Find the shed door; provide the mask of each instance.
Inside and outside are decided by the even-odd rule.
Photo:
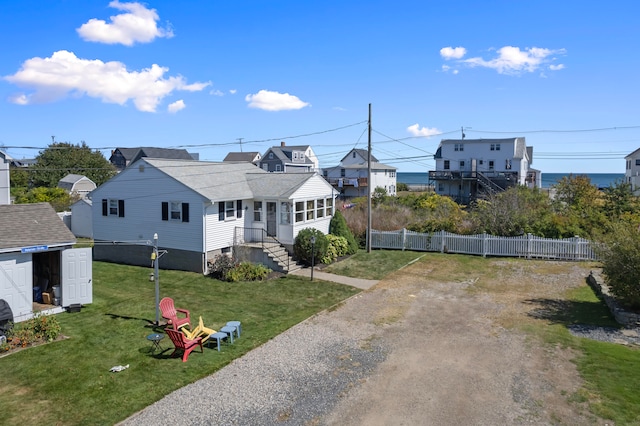
[[[62,280],[61,284],[62,288],[61,301],[61,306],[66,307],[72,304],[87,304],[92,303],[92,252],[91,247],[62,250]]]
[[[13,254],[0,255],[0,299],[4,299],[8,303],[12,310],[14,317],[14,321],[21,321],[27,318],[32,312],[32,302],[33,292],[31,267],[32,269],[31,254],[11,253]]]

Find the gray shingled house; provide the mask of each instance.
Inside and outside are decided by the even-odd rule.
[[[198,160],[198,155],[189,153],[184,149],[175,149],[146,147],[139,147],[135,148],[117,148],[113,150],[109,160],[119,171],[121,171],[141,158],[156,158],[167,159],[190,160]]]

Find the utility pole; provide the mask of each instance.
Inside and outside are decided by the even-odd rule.
[[[242,150],[242,142],[243,138],[237,138],[238,142],[239,140],[240,148],[240,152],[244,152]]]
[[[367,242],[367,253],[370,253],[372,244],[371,242],[372,210],[371,206],[372,204],[372,184],[371,180],[372,172],[372,163],[371,165],[372,157],[371,134],[372,130],[371,121],[371,102],[369,105],[368,130],[368,160],[367,158],[368,167],[367,190],[368,188],[367,207],[367,213],[368,219],[366,244]]]
[[[464,129],[461,125],[461,139],[464,140],[465,136]]]

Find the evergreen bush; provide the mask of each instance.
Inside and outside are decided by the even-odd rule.
[[[330,223],[330,234],[341,237],[345,238],[348,246],[348,251],[344,254],[355,254],[358,249],[358,242],[352,232],[348,226],[346,221],[344,217],[340,211],[336,211],[333,216]]]
[[[325,256],[328,246],[328,241],[325,235],[319,230],[312,228],[305,228],[300,231],[297,236],[294,243],[294,255],[297,260],[305,264],[310,266],[312,262],[312,257],[314,257],[316,263],[320,263],[321,259]],[[315,243],[312,248],[311,240],[311,236],[315,236]]]

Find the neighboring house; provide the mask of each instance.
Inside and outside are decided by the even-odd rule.
[[[541,188],[541,172],[532,168],[533,156],[533,147],[527,147],[524,137],[498,139],[478,139],[442,140],[434,156],[436,163],[436,171],[429,171],[429,180],[434,186],[437,194],[451,197],[458,202],[464,204],[492,193],[497,193],[517,184]]]
[[[84,238],[93,238],[92,213],[92,200],[85,198],[83,198],[71,205],[71,226],[70,228],[74,236]]]
[[[9,167],[11,162],[11,158],[6,154],[2,151],[0,151],[0,205],[5,205],[10,204],[10,174]]]
[[[281,145],[272,147],[267,150],[259,162],[259,167],[268,172],[300,173],[311,172],[317,172],[319,168],[318,160],[310,145],[298,146],[286,146],[285,142],[281,142]]]
[[[268,240],[290,250],[300,229],[311,227],[327,233],[334,210],[335,190],[317,173],[270,174],[248,163],[205,162],[143,158],[92,192],[94,252],[95,259],[122,263],[149,266],[154,234],[158,234],[158,247],[169,252],[160,259],[160,268],[185,270],[207,273],[207,262],[222,253],[231,253],[236,243]]]
[[[375,188],[382,188],[386,191],[388,195],[396,195],[396,168],[391,166],[380,163],[372,154],[371,159],[371,185],[368,181],[368,151],[361,149],[352,149],[348,154],[343,157],[338,166],[323,169],[323,175],[328,182],[336,188],[343,198],[359,197],[368,195],[367,191],[375,192]]]
[[[258,164],[262,157],[259,152],[229,152],[222,162],[249,162],[258,165]]]
[[[47,203],[25,204],[0,205],[0,227],[3,231],[0,235],[0,299],[7,301],[13,313],[15,322],[27,320],[33,316],[35,299],[39,298],[41,294],[56,291],[60,297],[53,298],[49,311],[55,313],[72,304],[87,304],[92,302],[92,259],[91,248],[71,249],[76,240],[74,236],[59,218],[54,209]]]
[[[116,167],[118,171],[121,171],[141,158],[154,158],[171,159],[194,160],[198,160],[198,154],[192,154],[183,149],[175,149],[144,147],[139,147],[137,148],[117,148],[112,151],[109,161]]]
[[[626,183],[629,183],[633,192],[636,196],[640,195],[640,148],[631,153],[625,157],[626,162],[625,179]]]
[[[96,188],[96,184],[91,180],[85,176],[81,175],[73,174],[69,174],[64,177],[58,182],[58,187],[64,189],[71,195],[77,195],[84,198],[90,192]]]

